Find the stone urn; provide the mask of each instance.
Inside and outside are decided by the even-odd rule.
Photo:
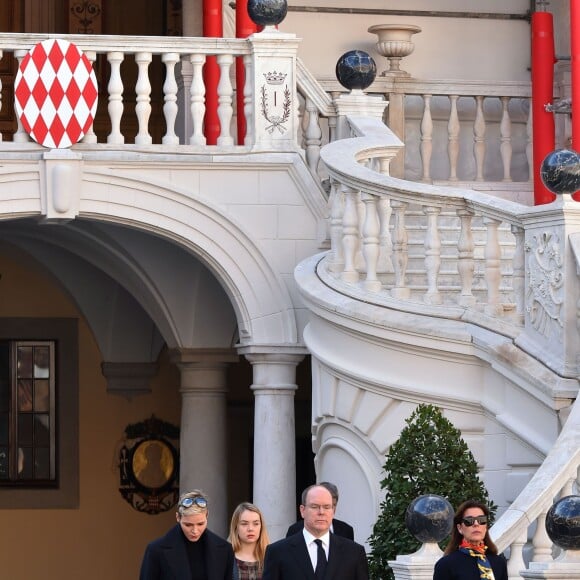
[[[377,52],[389,60],[389,68],[381,73],[381,76],[410,76],[409,73],[400,69],[400,62],[402,58],[411,54],[414,49],[414,44],[411,36],[422,31],[419,26],[408,24],[379,24],[368,27],[368,32],[378,35],[378,41],[376,45]]]

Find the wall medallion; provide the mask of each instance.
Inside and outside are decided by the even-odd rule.
[[[169,510],[177,503],[179,479],[179,456],[177,447],[179,440],[179,428],[161,420],[152,415],[149,419],[126,427],[122,446],[119,450],[118,462],[120,483],[119,491],[126,501],[138,511],[150,514],[156,514]]]

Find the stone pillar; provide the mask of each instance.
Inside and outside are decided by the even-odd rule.
[[[423,544],[421,548],[413,554],[397,556],[396,560],[389,561],[389,565],[392,569],[396,580],[432,580],[433,576],[434,565],[443,554],[437,543],[433,542],[428,542]]]
[[[223,537],[227,536],[229,521],[227,493],[226,404],[227,382],[226,372],[229,364],[237,362],[238,356],[231,349],[177,349],[171,352],[171,361],[176,364],[181,373],[181,385],[182,403],[180,445],[180,494],[193,489],[201,489],[209,496],[209,528]]]
[[[252,121],[254,125],[254,149],[297,150],[298,114],[299,105],[296,87],[296,59],[299,40],[295,35],[278,32],[272,27],[266,27],[263,32],[249,36],[253,59],[253,75],[252,92],[253,104]]]
[[[359,90],[354,90],[347,94],[342,94],[334,100],[337,112],[337,139],[343,139],[351,137],[351,129],[348,122],[347,117],[368,117],[383,120],[383,116],[388,104],[383,98],[371,95],[367,95]]]
[[[253,381],[252,388],[255,396],[253,501],[263,511],[271,541],[283,538],[290,523],[296,521],[296,507],[295,503],[296,491],[294,394],[297,388],[296,381],[296,367],[303,358],[303,354],[288,353],[288,351],[260,353],[241,350],[252,365],[253,369]]]

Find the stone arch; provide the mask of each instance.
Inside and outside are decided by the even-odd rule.
[[[244,346],[255,344],[294,344],[299,341],[293,303],[287,289],[274,267],[265,256],[261,248],[235,219],[221,208],[202,198],[166,185],[149,183],[131,173],[125,176],[92,166],[85,166],[82,177],[76,217],[95,222],[118,224],[146,232],[172,242],[195,256],[215,275],[231,302],[238,320],[240,344]],[[46,211],[46,201],[42,200],[39,174],[29,167],[26,171],[8,176],[0,185],[0,215],[2,219],[42,216]],[[14,198],[26,201],[27,210],[16,215],[12,212]],[[18,184],[12,181],[16,176]]]
[[[328,417],[318,427],[316,435],[318,448],[315,460],[317,481],[329,481],[338,485],[340,497],[336,516],[352,524],[355,530],[355,540],[362,543],[366,542],[371,533],[382,497],[380,486],[380,476],[382,468],[374,452],[368,445],[353,429],[336,422],[336,418]]]

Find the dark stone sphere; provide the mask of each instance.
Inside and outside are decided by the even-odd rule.
[[[350,90],[357,89],[363,90],[371,85],[375,79],[377,71],[376,63],[368,53],[358,50],[353,50],[345,53],[340,57],[336,65],[336,76],[341,85]]]
[[[546,515],[546,531],[552,542],[561,548],[567,550],[576,550],[580,549],[580,496],[576,495],[571,495],[560,499],[551,506]]]
[[[453,527],[454,511],[452,506],[448,500],[440,496],[431,494],[427,494],[418,497],[410,503],[406,511],[405,518],[406,527],[415,538],[423,543],[428,542],[438,542],[446,538],[450,533]]]
[[[248,15],[253,22],[261,26],[273,26],[282,22],[286,16],[287,12],[287,0],[248,0],[247,7]]]
[[[552,192],[556,194],[572,194],[580,189],[580,156],[577,152],[566,149],[559,149],[548,154],[541,164],[540,173],[541,178],[546,187]]]

